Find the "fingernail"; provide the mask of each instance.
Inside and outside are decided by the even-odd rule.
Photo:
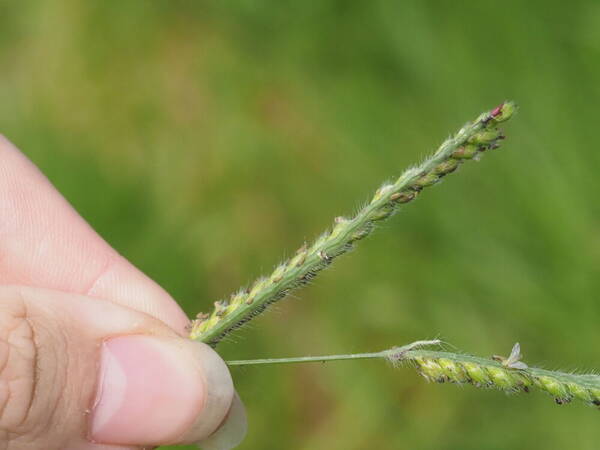
[[[196,355],[190,352],[189,345],[181,339],[134,335],[109,339],[102,344],[99,379],[96,397],[91,415],[90,436],[91,441],[107,444],[134,445],[157,445],[174,442],[188,430],[201,414],[207,399],[206,382]]]
[[[205,385],[208,386],[204,408],[205,410],[199,415],[194,423],[179,443],[193,443],[201,441],[214,434],[216,430],[226,422],[225,419],[230,411],[234,402],[234,393],[233,382],[227,366],[220,356],[208,345],[194,342],[195,347],[195,351],[202,366],[202,371],[205,381]]]
[[[224,422],[218,430],[206,439],[196,445],[203,450],[230,450],[236,448],[243,440],[247,432],[247,418],[244,406],[240,398],[236,393],[232,402],[231,407]]]

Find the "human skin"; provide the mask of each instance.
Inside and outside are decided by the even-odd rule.
[[[242,439],[246,430],[245,411],[234,390],[230,374],[223,360],[209,346],[186,339],[187,318],[175,301],[160,287],[115,251],[82,219],[33,164],[7,140],[0,135],[0,450],[52,449],[61,450],[123,450],[146,449],[165,444],[199,443],[202,448],[216,450],[234,448]]]

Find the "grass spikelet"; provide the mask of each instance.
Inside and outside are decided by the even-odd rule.
[[[587,374],[575,374],[530,367],[519,369],[508,367],[492,359],[481,358],[463,354],[422,350],[414,350],[406,353],[405,359],[415,362],[418,372],[430,381],[460,384],[470,384],[476,387],[493,388],[509,393],[529,392],[530,388],[534,387],[552,396],[558,405],[566,404],[576,399],[595,406],[600,405],[600,376]],[[449,365],[455,368],[452,370],[446,370]]]
[[[421,341],[379,352],[290,358],[227,361],[229,366],[271,364],[281,364],[366,359],[385,359],[395,367],[405,363],[411,363],[418,373],[429,381],[439,383],[469,384],[475,387],[496,389],[508,393],[529,392],[531,388],[536,388],[552,396],[558,405],[568,404],[575,399],[596,407],[600,406],[600,376],[595,374],[577,374],[553,371],[523,365],[515,368],[491,358],[483,358],[460,353],[428,350],[424,348],[442,344],[440,340]]]
[[[464,125],[456,134],[445,141],[435,153],[418,166],[408,169],[394,182],[385,184],[377,190],[370,202],[351,218],[337,218],[331,229],[324,233],[311,245],[301,247],[295,256],[279,265],[271,275],[257,280],[248,291],[235,295],[233,300],[228,303],[218,302],[212,314],[199,314],[192,324],[190,337],[214,346],[228,334],[265,310],[268,306],[284,297],[293,289],[303,286],[341,255],[351,250],[357,242],[369,235],[377,222],[387,219],[402,205],[411,202],[426,188],[435,184],[443,177],[453,172],[465,161],[475,159],[486,151],[497,148],[504,136],[497,126],[511,117],[516,110],[513,102],[505,102],[492,110],[482,114],[475,120]]]

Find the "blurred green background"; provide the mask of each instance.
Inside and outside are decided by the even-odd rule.
[[[227,359],[373,351],[436,335],[475,355],[505,354],[520,340],[527,363],[565,369],[599,369],[600,155],[597,145],[600,92],[600,2],[594,1],[463,2],[421,1],[102,1],[48,0],[32,2],[0,1],[0,129],[39,166],[91,224],[125,256],[165,287],[191,316],[261,274],[329,225],[334,216],[354,211],[380,183],[418,161],[467,120],[508,98],[520,103],[520,114],[506,127],[509,138],[502,150],[468,166],[409,206],[351,256],[341,260],[313,284],[233,336],[218,349]],[[394,370],[375,360],[351,363],[234,369],[235,382],[249,412],[250,430],[242,449],[596,449],[600,439],[599,412],[580,404],[558,407],[544,394],[512,396],[465,387],[428,384],[409,368]]]

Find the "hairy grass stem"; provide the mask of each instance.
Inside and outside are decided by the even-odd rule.
[[[259,278],[249,287],[232,294],[229,299],[215,302],[213,312],[209,314],[200,313],[193,322],[190,334],[191,338],[216,346],[223,337],[264,311],[268,306],[286,296],[290,291],[306,284],[338,257],[352,249],[356,243],[370,234],[377,223],[390,217],[400,206],[413,200],[425,188],[437,183],[441,178],[457,169],[464,161],[477,158],[485,151],[497,148],[504,136],[497,126],[511,117],[516,109],[513,102],[505,102],[492,110],[482,114],[475,120],[464,125],[455,135],[444,141],[437,151],[418,166],[408,169],[393,183],[385,184],[378,189],[370,202],[352,218],[338,217],[331,228],[310,245],[303,245],[292,258],[277,266],[271,275]]]

